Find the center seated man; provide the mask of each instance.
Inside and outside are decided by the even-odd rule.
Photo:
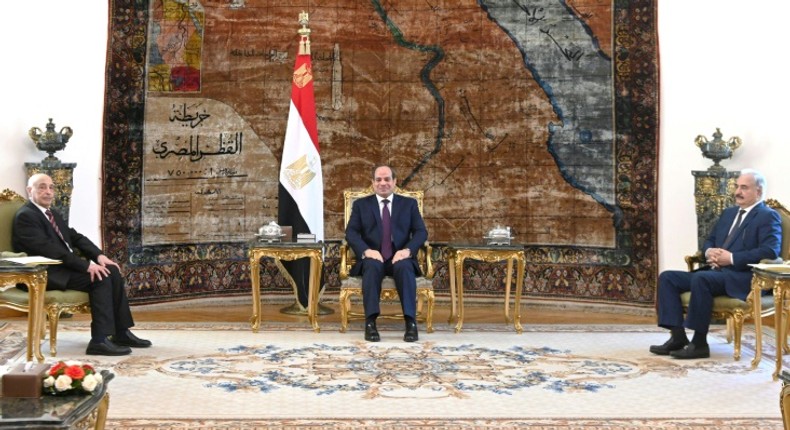
[[[365,340],[373,342],[381,341],[375,322],[380,313],[380,298],[383,278],[388,275],[393,277],[400,300],[405,322],[404,342],[413,342],[418,340],[418,332],[416,322],[416,278],[421,272],[416,257],[419,249],[427,239],[427,230],[419,210],[418,203],[415,199],[392,193],[396,183],[395,172],[388,166],[379,166],[374,169],[372,184],[375,194],[357,200],[353,203],[351,215],[346,230],[346,240],[358,257],[350,272],[352,276],[362,276],[363,303],[365,316]]]

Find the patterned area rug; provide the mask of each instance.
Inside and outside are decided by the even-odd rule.
[[[110,387],[111,399],[108,428],[120,429],[169,428],[327,428],[517,428],[527,426],[546,429],[587,428],[782,429],[778,400],[780,384],[771,380],[772,362],[768,356],[758,368],[750,369],[751,336],[747,336],[743,360],[732,361],[732,346],[725,343],[721,333],[711,334],[711,359],[684,362],[648,354],[647,345],[664,342],[667,333],[649,326],[529,326],[521,336],[500,325],[472,325],[458,335],[443,326],[433,334],[422,333],[419,343],[404,344],[400,324],[382,326],[382,343],[365,343],[359,325],[343,335],[328,323],[318,335],[302,325],[268,324],[257,335],[245,324],[141,324],[137,333],[154,341],[154,348],[138,350],[128,357],[85,357],[88,326],[64,323],[59,334],[59,358],[84,360],[117,374]]]

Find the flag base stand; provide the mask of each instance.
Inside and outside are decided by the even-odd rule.
[[[307,309],[301,306],[301,305],[297,300],[294,303],[285,307],[280,309],[280,313],[292,315],[307,315]],[[318,315],[329,315],[334,313],[333,309],[320,303],[318,305]]]

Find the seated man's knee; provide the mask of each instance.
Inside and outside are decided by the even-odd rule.
[[[367,258],[362,260],[362,272],[369,270],[382,271],[384,266],[383,262],[371,258]]]
[[[398,263],[393,264],[393,273],[411,274],[415,274],[414,262],[410,260],[406,259],[407,260],[403,260],[396,262]]]

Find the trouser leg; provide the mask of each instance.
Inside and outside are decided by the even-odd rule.
[[[363,305],[366,319],[375,318],[380,314],[380,304],[381,286],[384,275],[384,263],[373,259],[362,259],[362,283]]]

